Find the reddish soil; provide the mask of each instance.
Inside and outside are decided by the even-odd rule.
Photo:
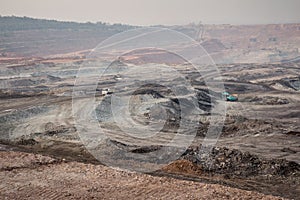
[[[0,154],[0,175],[1,179],[0,188],[0,199],[98,199],[283,199],[254,192],[242,190],[214,184],[208,184],[182,180],[166,177],[155,177],[148,175],[130,172],[121,171],[100,165],[94,165],[75,162],[66,162],[58,160],[45,156],[16,152],[6,152],[2,151]],[[189,163],[184,169],[188,171],[194,166]]]

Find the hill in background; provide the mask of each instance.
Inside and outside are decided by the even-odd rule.
[[[164,28],[169,28],[185,34],[199,41],[217,63],[248,63],[285,62],[291,60],[299,59],[300,33],[300,24],[285,24],[263,25],[216,25],[190,24],[183,26],[173,26],[169,27],[163,26],[158,26]],[[54,20],[36,19],[25,17],[19,17],[11,16],[9,17],[0,17],[0,57],[16,57],[21,56],[30,57],[47,56],[89,50],[94,48],[102,41],[118,33],[139,27],[120,24],[108,24],[103,22],[91,23],[62,22]]]

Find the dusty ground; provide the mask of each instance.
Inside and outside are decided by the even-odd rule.
[[[251,195],[257,192],[295,199],[299,196],[299,157],[300,153],[299,122],[299,70],[298,63],[258,65],[247,64],[223,65],[219,67],[224,78],[225,89],[232,93],[237,93],[239,97],[239,102],[227,102],[227,116],[222,134],[215,146],[229,148],[221,151],[213,158],[217,160],[214,170],[209,171],[193,157],[186,157],[184,163],[176,162],[160,171],[152,173],[154,177],[146,175],[135,174],[141,182],[127,181],[132,173],[122,173],[123,177],[118,177],[119,181],[123,179],[128,182],[122,186],[124,193],[119,193],[111,188],[120,188],[119,183],[110,179],[103,185],[100,179],[109,175],[99,174],[100,182],[94,181],[92,174],[105,169],[108,174],[120,173],[104,167],[85,149],[79,136],[72,112],[72,94],[75,76],[80,65],[80,61],[69,58],[64,62],[58,62],[54,59],[31,59],[10,60],[0,63],[3,67],[0,82],[2,86],[0,104],[0,137],[2,145],[7,143],[6,150],[11,148],[32,153],[39,153],[53,157],[59,160],[65,159],[68,163],[52,160],[41,156],[33,156],[32,160],[26,158],[28,154],[10,153],[1,153],[4,158],[2,173],[6,180],[3,184],[12,188],[8,190],[4,189],[5,195],[13,195],[17,189],[18,199],[30,191],[40,190],[36,194],[48,193],[55,196],[58,189],[59,194],[66,193],[67,189],[59,186],[55,180],[72,188],[70,198],[88,195],[111,195],[104,198],[123,197],[127,196],[163,194],[183,197],[179,195],[196,195],[189,198],[201,198],[202,190],[198,191],[204,183],[225,185],[224,186],[208,185],[213,188],[218,187],[215,192],[207,191],[208,196],[212,195],[216,198],[233,198],[236,196],[217,196],[227,194],[217,190],[240,191],[243,199],[248,197],[250,193],[241,190],[252,191]],[[108,135],[123,152],[128,153],[136,152],[142,156],[144,149],[150,153],[155,150],[156,146],[167,144],[172,137],[172,133],[165,132],[155,137],[135,141],[124,132],[114,129],[115,125],[102,114],[108,110],[100,111],[101,126],[106,130]],[[169,102],[167,90],[153,89],[159,92],[166,98],[157,98],[161,94],[141,90],[136,93],[135,101],[133,109],[137,115],[133,116],[143,128],[149,118],[138,108],[145,108],[139,98],[143,95],[150,99],[149,104],[162,103],[162,108],[166,108],[176,113],[176,105]],[[193,86],[199,89],[199,99],[203,104],[202,110],[208,110],[212,102],[205,99],[207,95],[203,89],[200,76],[195,75],[191,69],[184,66],[178,65],[178,70],[182,69],[181,73],[191,78]],[[97,89],[113,87],[117,83],[118,74],[109,74],[101,79]],[[204,119],[192,145],[196,147],[202,144],[207,124]],[[131,194],[129,186],[138,188],[143,179],[150,180],[151,185],[143,185],[141,189],[150,188],[151,193],[135,191]],[[17,154],[13,158],[20,156],[27,167],[20,167],[19,159],[12,162],[11,155]],[[35,183],[43,183],[40,187],[24,185],[29,181],[32,176]],[[81,188],[86,180],[86,185],[96,184],[97,189],[89,188],[83,192]],[[142,75],[152,77],[146,70],[135,74],[135,79]],[[88,176],[82,175],[86,168],[96,169]],[[82,114],[86,114],[86,107],[82,104],[78,104]],[[166,184],[161,183],[163,187],[157,187],[157,180],[168,180]],[[179,194],[172,192],[167,188],[178,188]],[[104,101],[107,97],[97,96],[99,103]],[[111,152],[113,156],[120,156],[104,146],[105,150]],[[130,84],[128,89],[120,92],[125,94],[130,90]],[[187,189],[182,189],[179,185],[184,183]],[[167,128],[174,129],[171,122]],[[122,163],[122,159],[111,157],[116,159]],[[170,81],[176,80],[171,75]],[[161,114],[153,112],[157,117]],[[104,104],[104,109],[110,106]],[[109,184],[114,186],[105,187]],[[189,182],[179,180],[189,180]],[[238,188],[242,190],[228,188]]]
[[[179,159],[157,171],[147,174],[120,171],[103,166],[85,148],[76,123],[72,111],[72,92],[83,85],[73,85],[77,74],[89,51],[79,51],[69,54],[52,56],[47,58],[26,58],[20,57],[0,59],[0,178],[0,199],[100,199],[248,199],[278,199],[267,194],[284,198],[298,199],[300,194],[300,145],[300,92],[299,44],[299,25],[286,26],[271,26],[259,37],[255,36],[263,27],[208,27],[203,45],[215,60],[223,80],[225,91],[239,95],[239,102],[226,102],[227,114],[221,136],[215,146],[212,157],[214,164],[212,169],[206,166],[205,160],[197,160],[198,151],[194,150],[201,146],[207,130],[209,113],[217,94],[208,94],[207,89],[202,76],[180,58],[163,51],[134,51],[123,56],[114,63],[106,63],[111,56],[109,52],[95,69],[87,67],[83,75],[93,75],[101,72],[107,64],[111,64],[112,70],[97,80],[96,114],[100,125],[106,132],[110,146],[103,145],[100,149],[111,154],[111,159],[117,163],[127,159],[124,155],[134,153],[137,158],[155,151],[170,141],[177,130],[181,115],[175,100],[195,98],[191,94],[187,93],[173,73],[161,72],[160,62],[165,67],[174,69],[187,80],[196,90],[195,100],[199,102],[199,107],[202,111],[199,128],[191,146]],[[114,88],[116,93],[127,99],[132,91],[130,99],[132,104],[130,116],[141,130],[148,130],[147,125],[156,122],[166,121],[165,129],[154,137],[136,140],[116,127],[110,112],[110,95],[104,96],[99,95],[102,88]],[[154,79],[161,74],[165,75],[163,82],[182,89],[182,94],[176,97],[165,88],[147,86],[134,91],[133,89],[141,78]],[[91,100],[82,98],[75,107],[84,116],[90,116],[84,103]],[[216,82],[220,81],[211,70],[209,65],[202,69],[207,79]],[[126,120],[117,117],[118,124],[126,128],[130,127]],[[7,43],[8,48],[17,47],[15,53],[22,52],[15,43]],[[51,51],[46,44],[37,48],[33,47],[37,52],[41,49]],[[55,52],[66,44],[58,41],[60,45],[52,46]],[[135,80],[129,84],[117,84],[123,80]],[[174,47],[189,52],[189,47]],[[171,115],[163,115],[162,110],[170,111]],[[154,109],[150,112],[153,105],[159,105],[159,109]],[[13,37],[20,37],[24,32],[20,32]],[[151,166],[156,164],[148,160]],[[185,133],[180,136],[185,140]]]
[[[120,171],[100,165],[94,165],[75,162],[65,162],[45,156],[10,151],[10,152],[0,151],[0,175],[1,179],[0,188],[0,198],[3,199],[130,199],[227,199],[283,199],[276,197],[262,194],[228,187],[214,184],[208,184],[181,180],[165,177],[156,177],[148,175],[130,172]]]

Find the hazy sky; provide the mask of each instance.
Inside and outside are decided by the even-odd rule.
[[[6,15],[27,16],[31,17],[84,22],[89,21],[94,22],[99,21],[113,23],[123,23],[135,25],[151,25],[162,24],[166,25],[181,24],[186,24],[192,22],[214,23],[241,24],[255,24],[278,23],[289,23],[300,22],[300,0],[0,0],[0,15]]]

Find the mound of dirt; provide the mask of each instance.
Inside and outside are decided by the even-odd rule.
[[[242,152],[238,150],[218,147],[214,147],[212,152],[210,156],[204,155],[199,154],[200,150],[198,147],[194,148],[190,147],[186,152],[183,158],[188,160],[197,165],[197,167],[204,170],[204,171],[217,173],[231,175],[239,177],[245,177],[261,175],[266,176],[270,175],[273,176],[294,176],[300,177],[300,164],[294,162],[281,159],[273,159],[269,160],[253,155],[248,152]]]
[[[287,78],[280,80],[279,83],[286,87],[290,88],[296,91],[299,91],[300,89],[300,77],[296,78],[292,78],[294,79]]]
[[[261,105],[278,105],[289,104],[289,103],[288,99],[284,98],[268,96],[266,96],[260,97],[257,96],[253,97],[245,98],[244,101],[249,102],[256,103],[254,104]]]
[[[211,40],[207,40],[200,44],[206,49],[206,51],[210,53],[217,52],[221,52],[227,49],[226,48],[225,46],[220,40],[216,39],[209,39]]]
[[[56,135],[60,133],[64,133],[68,131],[68,128],[66,126],[62,125],[55,125],[54,123],[50,122],[49,122],[45,124],[45,134],[49,135],[51,136]]]
[[[162,168],[163,171],[171,173],[186,174],[193,174],[200,175],[202,174],[202,170],[201,166],[195,164],[188,160],[182,160],[184,159],[175,161],[168,165]]]
[[[168,173],[180,178],[188,178],[194,180],[200,180],[215,183],[219,183],[243,189],[258,191],[267,194],[271,194],[293,199],[298,199],[300,192],[299,193],[300,177],[300,166],[297,162],[292,162],[281,159],[270,159],[270,160],[256,156],[247,152],[242,152],[238,150],[215,147],[210,156],[203,154],[199,154],[199,148],[189,148],[186,153],[181,159],[170,164],[162,169],[162,174]]]
[[[239,115],[237,116],[227,116],[223,127],[223,131],[222,136],[227,137],[225,136],[244,135],[251,134],[251,135],[259,133],[261,134],[263,133],[268,134],[273,133],[275,129],[280,128],[280,125],[275,122],[268,122],[263,120],[257,119],[249,119],[245,117]]]

